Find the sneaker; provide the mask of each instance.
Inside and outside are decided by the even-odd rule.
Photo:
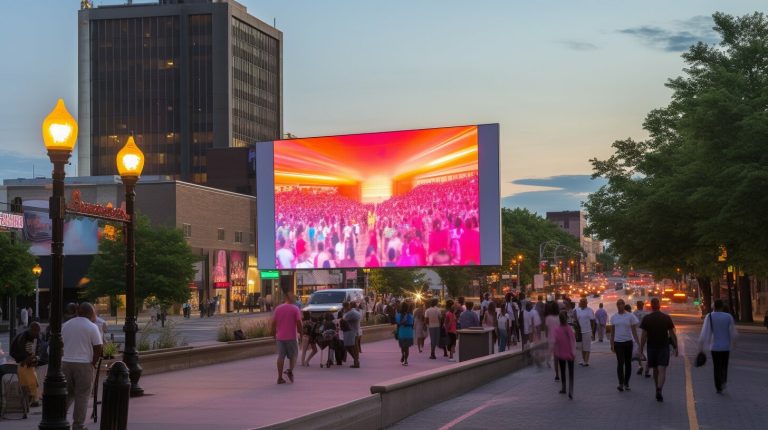
[[[631,391],[629,386],[627,385],[625,385],[624,388],[625,391]]]
[[[436,356],[432,355],[428,358],[432,359],[436,359]]]
[[[565,390],[561,390],[560,389],[559,394],[564,394],[567,392]]]
[[[624,392],[624,387],[621,385],[620,384],[617,388],[618,391],[620,392]]]
[[[456,362],[456,359],[454,358],[449,358],[448,361],[451,362]]]

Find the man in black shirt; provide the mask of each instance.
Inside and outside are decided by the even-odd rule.
[[[647,364],[649,368],[653,368],[653,373],[656,386],[656,401],[663,402],[662,390],[666,376],[666,369],[669,364],[670,354],[670,345],[672,346],[675,356],[678,357],[677,341],[674,324],[670,316],[660,311],[660,303],[658,298],[653,298],[651,301],[652,312],[644,317],[641,323],[640,327],[643,331],[640,344],[640,349],[641,353],[647,341]]]

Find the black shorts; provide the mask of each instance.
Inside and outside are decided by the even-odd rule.
[[[666,367],[669,365],[670,357],[670,350],[669,346],[659,347],[651,347],[650,344],[647,348],[647,352],[648,368],[654,368],[658,366],[662,366]]]

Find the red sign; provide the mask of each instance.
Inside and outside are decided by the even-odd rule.
[[[122,222],[126,222],[130,221],[130,217],[122,208],[115,208],[110,205],[104,206],[83,202],[81,199],[79,190],[72,190],[71,200],[67,204],[67,212],[71,214]]]
[[[225,289],[230,287],[230,282],[214,282],[213,284],[214,288],[219,289]]]
[[[15,214],[3,212],[0,212],[0,227],[5,228],[19,229],[23,229],[24,223],[24,219],[23,215],[19,214]]]

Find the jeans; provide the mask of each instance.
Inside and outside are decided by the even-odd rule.
[[[506,348],[508,340],[508,332],[505,330],[499,330],[498,348],[499,352],[504,352]]]
[[[606,325],[602,324],[597,324],[597,333],[599,341],[602,342],[604,338],[606,329]]]
[[[729,356],[729,351],[711,351],[714,374],[715,386],[717,391],[721,391],[727,382],[727,375]]]
[[[562,386],[561,390],[566,392],[566,380],[565,376],[566,368],[566,362],[567,364],[568,371],[568,375],[569,383],[568,381],[569,393],[572,394],[573,392],[574,378],[574,360],[566,360],[558,359],[558,363],[560,371],[561,382]]]
[[[628,386],[631,374],[631,362],[633,346],[633,341],[627,341],[625,342],[614,342],[614,349],[617,359],[617,373],[619,385]]]
[[[431,355],[429,356],[434,357],[435,355],[435,348],[438,346],[440,334],[440,326],[436,327],[429,327],[428,329],[430,341]]]

